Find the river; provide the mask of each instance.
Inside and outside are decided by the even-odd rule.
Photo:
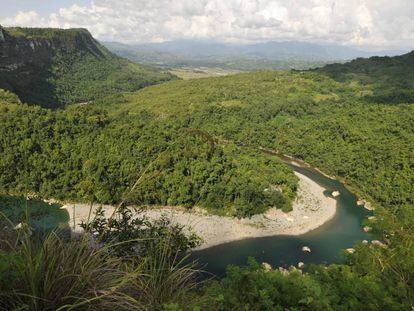
[[[373,213],[356,204],[357,197],[352,193],[340,182],[324,175],[311,167],[301,166],[295,162],[291,162],[290,159],[281,157],[283,161],[293,168],[293,170],[308,177],[326,189],[326,195],[330,194],[333,190],[337,190],[341,193],[337,200],[337,211],[333,219],[316,229],[305,234],[297,236],[280,235],[270,237],[246,239],[228,243],[193,252],[190,259],[198,261],[204,271],[217,276],[222,276],[225,272],[226,267],[231,264],[241,266],[246,265],[248,257],[253,257],[259,262],[265,262],[270,264],[274,267],[288,267],[292,265],[296,266],[300,261],[306,264],[339,263],[344,261],[343,250],[351,247],[357,242],[365,239],[372,240],[371,234],[365,233],[362,229],[363,220]],[[312,253],[306,253],[301,250],[304,245],[310,247]]]

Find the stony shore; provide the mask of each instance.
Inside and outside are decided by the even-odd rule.
[[[336,210],[336,200],[331,197],[327,197],[324,193],[325,189],[304,175],[294,172],[300,178],[299,185],[298,196],[293,205],[293,211],[286,213],[274,208],[269,209],[265,214],[260,215],[256,215],[248,219],[239,219],[231,217],[227,217],[208,214],[200,208],[195,208],[190,211],[183,208],[175,207],[152,207],[145,212],[150,219],[156,219],[164,215],[170,218],[172,222],[184,225],[202,238],[203,244],[197,249],[202,249],[229,242],[242,239],[278,235],[300,235],[317,228],[325,223],[334,217]],[[63,206],[68,212],[71,218],[70,225],[75,224],[75,230],[79,230],[79,223],[88,219],[90,209],[88,205],[82,204],[67,204]],[[110,216],[114,210],[114,206],[103,206],[105,211],[106,216]],[[93,207],[95,210],[98,206]]]

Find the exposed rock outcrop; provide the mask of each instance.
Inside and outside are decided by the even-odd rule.
[[[5,37],[3,29],[3,28],[0,24],[0,43],[3,42],[5,42]]]

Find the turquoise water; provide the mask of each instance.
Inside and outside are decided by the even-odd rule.
[[[227,265],[231,264],[238,265],[246,265],[248,256],[254,257],[257,261],[270,263],[274,267],[296,265],[300,262],[307,264],[336,263],[343,261],[343,250],[351,247],[357,242],[365,239],[371,240],[370,234],[366,233],[362,230],[362,221],[372,213],[356,204],[357,197],[338,181],[327,177],[311,168],[298,166],[291,163],[287,163],[297,172],[307,176],[320,185],[327,189],[325,195],[329,196],[335,189],[341,192],[338,199],[337,212],[333,219],[316,229],[300,236],[288,236],[288,235],[248,239],[227,243],[191,253],[191,259],[197,260],[204,270],[217,276],[222,276]],[[301,252],[302,246],[309,246],[313,252],[309,253]]]

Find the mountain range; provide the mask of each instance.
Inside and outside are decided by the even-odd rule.
[[[382,56],[394,56],[406,52],[401,50],[366,51],[351,47],[332,44],[320,44],[296,41],[284,42],[270,42],[251,44],[234,44],[211,41],[189,40],[179,40],[160,43],[130,44],[131,45],[115,42],[103,42],[105,46],[114,53],[132,60],[162,67],[170,67],[195,66],[218,67],[241,70],[274,69],[305,69],[322,65],[333,62],[350,60],[359,57]]]

